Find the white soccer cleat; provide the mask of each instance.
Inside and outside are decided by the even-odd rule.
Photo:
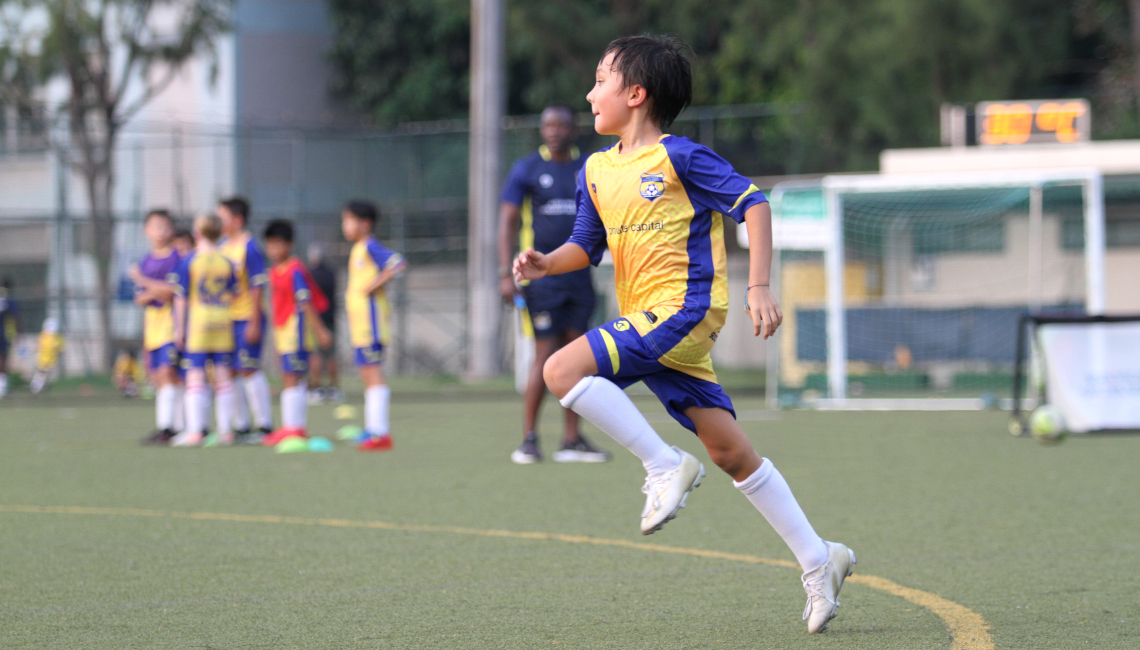
[[[170,440],[170,446],[175,447],[191,447],[200,446],[205,438],[201,432],[191,431],[183,431]]]
[[[820,633],[827,629],[829,621],[835,617],[839,602],[838,597],[846,577],[852,575],[852,568],[857,562],[855,554],[843,544],[824,541],[828,551],[828,559],[823,565],[803,574],[802,581],[808,597],[803,619],[808,621],[808,633]]]
[[[705,476],[704,467],[694,456],[676,447],[672,447],[681,455],[681,462],[674,468],[660,475],[648,477],[641,491],[648,496],[642,513],[641,528],[642,535],[648,535],[662,528],[665,523],[675,517],[680,509],[685,507],[686,498],[692,490],[700,485],[701,478]]]

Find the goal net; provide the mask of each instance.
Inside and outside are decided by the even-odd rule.
[[[1010,403],[1018,322],[1027,313],[1077,315],[1103,312],[1103,202],[1100,173],[1092,169],[1033,173],[831,176],[813,184],[797,183],[776,187],[772,193],[780,295],[786,321],[768,371],[784,403],[806,402],[821,408],[895,409],[972,409]]]
[[[1140,315],[1080,317],[1030,315],[1022,318],[1019,324],[1016,363],[1012,385],[1013,399],[1010,429],[1016,436],[1025,433],[1032,409],[1043,404],[1053,404],[1060,410],[1068,431],[1075,433],[1121,430],[1140,430]]]

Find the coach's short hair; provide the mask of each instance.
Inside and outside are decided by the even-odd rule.
[[[244,198],[239,196],[235,196],[230,198],[220,201],[220,205],[225,206],[232,213],[241,217],[244,223],[248,221],[248,217],[250,212],[250,203]]]
[[[552,102],[547,104],[546,104],[542,112],[543,114],[549,111],[561,111],[566,113],[574,125],[577,113],[573,107],[566,103],[562,102]]]
[[[265,227],[264,236],[265,240],[276,239],[291,243],[294,241],[294,228],[293,224],[290,220],[282,219],[274,219]]]
[[[202,237],[211,242],[216,242],[220,239],[222,232],[222,220],[216,215],[211,213],[198,215],[194,221],[194,228]]]
[[[344,210],[352,214],[357,218],[368,221],[375,225],[379,217],[379,211],[373,203],[363,200],[352,200],[345,205]]]
[[[622,75],[623,87],[638,85],[643,87],[652,101],[649,110],[650,119],[662,129],[667,128],[692,100],[692,79],[690,62],[684,55],[685,49],[692,53],[691,48],[675,35],[642,35],[617,38],[606,47],[602,60],[610,53],[614,55],[612,69]]]

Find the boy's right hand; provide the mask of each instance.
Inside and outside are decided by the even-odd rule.
[[[549,263],[547,255],[537,252],[533,248],[529,248],[519,254],[513,265],[513,272],[516,281],[521,282],[525,280],[536,280],[542,278],[547,274]]]

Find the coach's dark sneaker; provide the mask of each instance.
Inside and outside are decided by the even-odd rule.
[[[595,447],[579,432],[577,441],[573,443],[563,442],[561,448],[552,454],[552,460],[561,463],[577,462],[590,463],[607,462],[611,457],[610,453]]]
[[[165,445],[169,444],[170,440],[175,437],[176,433],[170,429],[164,429],[162,430],[158,430],[140,440],[140,443],[144,445]]]
[[[528,433],[523,442],[511,455],[512,462],[519,464],[534,464],[542,461],[542,455],[539,448],[537,436],[534,432]]]

